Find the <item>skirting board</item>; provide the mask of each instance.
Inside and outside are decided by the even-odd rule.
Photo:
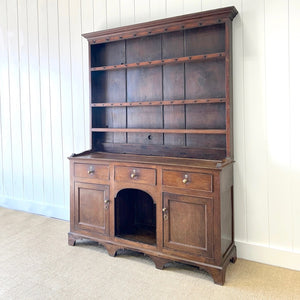
[[[19,200],[9,198],[1,197],[0,195],[0,206],[7,208],[26,212],[45,216],[69,221],[69,207],[57,206],[52,204],[29,201]]]
[[[235,241],[237,248],[237,254],[238,258],[242,258],[248,260],[257,262],[271,265],[290,269],[300,271],[300,253],[299,253],[272,248],[261,245],[257,245],[245,242]]]

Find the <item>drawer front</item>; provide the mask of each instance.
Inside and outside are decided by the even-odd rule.
[[[193,189],[208,192],[213,192],[213,176],[212,174],[208,174],[193,172],[183,171],[163,170],[163,185],[173,187]]]
[[[137,183],[151,185],[156,185],[156,171],[155,169],[147,168],[134,167],[120,166],[116,166],[115,169],[115,181],[118,182],[122,182]]]
[[[87,164],[75,163],[74,169],[74,173],[75,177],[88,178],[94,179],[109,180],[109,166],[107,165],[93,164]]]

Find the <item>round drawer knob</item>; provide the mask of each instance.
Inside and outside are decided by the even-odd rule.
[[[90,166],[88,170],[88,174],[91,175],[95,173],[95,170],[93,166]]]
[[[185,174],[183,180],[181,181],[185,184],[188,183],[188,176],[189,175]]]
[[[134,168],[132,172],[130,175],[131,179],[136,179],[137,177],[136,171]]]

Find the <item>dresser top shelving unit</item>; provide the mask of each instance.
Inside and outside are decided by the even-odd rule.
[[[91,146],[93,152],[102,152],[166,156],[218,160],[232,158],[232,132],[231,117],[232,113],[231,80],[231,22],[237,13],[234,6],[220,9],[186,15],[84,34],[90,45],[90,67],[91,89],[90,97],[91,117]]]

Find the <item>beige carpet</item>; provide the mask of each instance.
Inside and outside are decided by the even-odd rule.
[[[214,284],[211,277],[207,274],[193,267],[181,264],[172,264],[164,270],[157,270],[151,260],[141,254],[130,252],[125,252],[114,258],[109,256],[104,248],[94,243],[81,243],[75,247],[67,246],[68,222],[36,215],[11,210],[0,207],[0,299],[167,299],[300,299],[300,272],[265,265],[244,260],[238,259],[236,264],[230,264],[227,271],[226,282],[223,287]]]

